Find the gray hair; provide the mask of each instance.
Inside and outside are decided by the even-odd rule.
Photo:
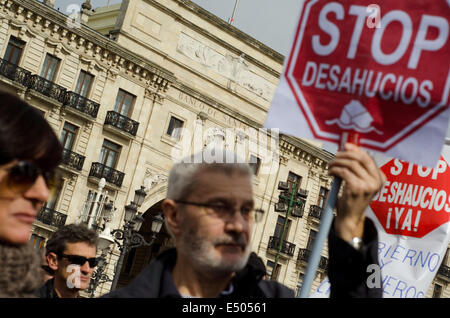
[[[219,171],[230,176],[235,170],[253,179],[253,173],[248,163],[245,162],[242,158],[232,151],[221,148],[212,148],[208,147],[193,155],[189,156],[174,164],[170,171],[168,180],[167,197],[168,199],[177,200],[183,199],[194,189],[195,185],[196,177],[200,171],[206,170],[211,171]]]

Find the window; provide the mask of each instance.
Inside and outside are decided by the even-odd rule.
[[[105,139],[100,153],[100,157],[99,162],[104,165],[111,168],[115,168],[118,158],[121,147],[118,145]]]
[[[317,205],[322,208],[324,208],[324,207],[327,197],[329,190],[323,187],[320,188],[320,189],[318,201]]]
[[[106,195],[100,194],[97,199],[98,192],[91,190],[89,190],[87,198],[85,202],[82,214],[82,218],[81,221],[87,224],[91,215],[95,217],[96,216],[98,217],[104,204],[109,199]],[[97,205],[96,203],[96,199],[98,203]],[[95,207],[95,211],[93,211],[94,209]]]
[[[258,175],[261,163],[261,159],[257,157],[252,154],[250,155],[249,164],[252,170],[254,175]]]
[[[32,234],[30,238],[30,242],[31,240],[34,248],[35,249],[39,250],[44,247],[45,243],[45,238],[37,235],[36,234]]]
[[[53,81],[55,77],[56,71],[61,60],[47,53],[40,76],[44,78],[49,81]]]
[[[23,49],[26,43],[22,41],[12,36],[11,36],[4,56],[4,60],[5,60],[12,64],[18,65],[22,54]]]
[[[272,279],[272,273],[275,263],[269,260],[267,262],[267,277],[270,279]],[[277,264],[276,268],[274,273],[273,280],[277,280],[280,272],[281,266],[280,264]]]
[[[301,180],[302,178],[298,175],[291,172],[289,172],[288,176],[288,180],[287,180],[289,187],[289,194],[293,193],[292,192],[292,187],[296,182],[296,189],[298,189],[300,188]]]
[[[299,297],[301,289],[304,279],[304,273],[300,273],[299,276],[299,281],[297,282],[296,291],[296,297]]]
[[[45,202],[45,207],[51,209],[51,210],[55,210],[57,202],[62,191],[64,181],[61,176],[57,179],[53,180],[49,183],[49,189],[52,189],[50,193],[49,197],[46,203]]]
[[[285,218],[281,216],[278,216],[277,222],[273,236],[280,238],[282,233],[285,221]],[[288,221],[284,235],[284,238],[288,237],[288,235],[291,223],[291,220],[288,220]]]
[[[64,149],[66,149],[71,150],[77,133],[78,127],[68,122],[65,122],[60,139],[62,145]]]
[[[442,293],[442,286],[438,284],[435,284],[434,287],[433,294],[432,298],[440,298]]]
[[[76,93],[84,97],[85,97],[89,94],[90,88],[92,84],[94,76],[84,71],[81,71],[76,85],[75,92]]]
[[[307,250],[311,250],[312,248],[312,246],[317,234],[317,231],[313,230],[310,230],[310,234],[308,240],[308,242],[306,248]]]
[[[135,96],[121,89],[119,89],[118,96],[117,94],[114,111],[124,116],[129,117],[130,117],[131,109],[134,103],[135,97]]]
[[[181,134],[181,129],[183,126],[183,121],[176,118],[172,116],[170,120],[167,132],[167,134],[174,138],[179,139]]]

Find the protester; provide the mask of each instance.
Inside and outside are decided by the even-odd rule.
[[[166,227],[174,240],[175,248],[162,253],[127,286],[111,293],[107,297],[294,297],[294,292],[278,282],[261,279],[262,275],[255,275],[251,265],[246,267],[250,253],[250,235],[256,218],[260,211],[255,208],[252,186],[252,170],[233,153],[215,151],[205,148],[205,150],[174,165],[169,174],[167,197],[162,204]],[[381,290],[368,290],[365,279],[366,275],[360,275],[367,269],[367,264],[378,263],[376,252],[377,236],[374,226],[363,214],[373,195],[383,186],[385,178],[372,159],[363,150],[348,144],[345,151],[337,154],[336,159],[330,166],[329,173],[343,178],[344,182],[343,196],[339,199],[337,215],[329,238],[330,258],[330,278],[332,286],[332,296],[369,297],[381,297]],[[363,244],[361,248],[348,244],[354,237],[362,238]],[[228,163],[231,157],[234,163]]]
[[[38,251],[34,249],[29,241],[32,226],[39,211],[49,196],[48,180],[51,176],[51,172],[56,168],[62,157],[62,148],[53,130],[39,112],[17,97],[5,92],[0,92],[0,274],[0,297],[32,297],[42,281],[40,265],[41,261]]]
[[[47,257],[44,252],[42,256],[41,270],[42,270],[43,283],[46,283],[50,278],[51,280],[54,276],[54,271],[48,266],[48,262]]]
[[[38,293],[40,298],[78,298],[80,290],[88,289],[91,276],[98,261],[96,257],[96,249],[98,237],[95,231],[88,229],[85,225],[79,224],[69,224],[58,229],[46,243],[46,255],[50,269],[54,271],[54,277],[46,282],[39,290]]]

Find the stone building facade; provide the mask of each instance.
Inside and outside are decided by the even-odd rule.
[[[55,191],[36,221],[31,238],[37,248],[42,247],[50,235],[63,223],[102,221],[103,203],[113,202],[115,209],[108,227],[114,230],[123,226],[124,208],[133,199],[135,190],[145,186],[147,195],[140,209],[145,221],[139,233],[150,240],[152,216],[158,214],[167,188],[167,175],[175,159],[200,149],[213,142],[238,152],[251,163],[255,171],[254,188],[256,205],[266,211],[264,219],[256,225],[252,235],[252,248],[266,263],[270,275],[294,290],[299,290],[305,270],[308,253],[317,231],[321,213],[331,181],[327,174],[328,164],[334,156],[321,149],[319,144],[261,129],[283,67],[283,56],[187,0],[124,0],[121,4],[90,10],[88,0],[80,11],[68,16],[54,9],[51,1],[19,0],[0,0],[0,78],[1,88],[19,95],[39,110],[52,126],[64,145],[64,160],[59,169],[62,176]],[[172,244],[164,228],[153,246],[136,248],[126,255],[118,286],[124,285],[145,267],[158,252]],[[286,182],[289,190],[296,184],[296,198],[300,203],[288,216],[280,198],[279,182]],[[106,273],[112,279],[119,252],[117,245],[111,244]],[[313,288],[325,277],[328,253],[325,247]],[[436,279],[443,296],[448,297],[448,266]],[[111,282],[104,282],[97,289],[97,296],[110,291]],[[98,186],[101,178],[107,180],[104,188]],[[280,242],[281,233],[285,233],[284,241]]]

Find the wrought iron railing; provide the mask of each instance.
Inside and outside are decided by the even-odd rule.
[[[31,75],[28,87],[33,90],[38,92],[46,96],[63,103],[65,99],[67,90],[63,87],[40,76],[36,75]]]
[[[297,193],[298,193],[299,196],[306,198],[308,195],[308,191],[303,189],[299,189]]]
[[[298,261],[302,261],[306,263],[308,263],[308,262],[311,252],[309,249],[299,249],[298,260]],[[328,266],[328,258],[321,256],[320,259],[318,267],[323,270],[327,270]]]
[[[319,206],[315,205],[311,205],[309,211],[309,216],[310,216],[319,220],[321,219],[323,208],[322,208]]]
[[[84,163],[85,157],[72,151],[68,149],[63,149],[63,151],[62,164],[63,164],[72,168],[76,170],[81,171]]]
[[[108,111],[107,114],[104,125],[110,125],[133,136],[137,136],[136,135],[138,129],[139,123],[131,119],[116,112],[112,111]]]
[[[281,246],[281,253],[283,253],[290,256],[293,256],[295,251],[295,244],[293,244],[287,241],[283,240],[283,242]],[[269,240],[268,247],[268,248],[276,250],[278,250],[280,246],[280,238],[276,236],[271,236]]]
[[[303,205],[299,205],[292,207],[291,215],[295,217],[302,217],[304,212],[304,203]]]
[[[95,177],[100,179],[104,177],[106,181],[119,187],[121,187],[124,177],[124,173],[102,164],[97,162],[93,163],[90,170],[89,176]]]
[[[67,106],[77,110],[93,118],[96,118],[99,110],[100,105],[97,103],[72,91],[66,92],[66,96],[64,104]]]
[[[1,75],[11,80],[27,87],[28,87],[30,79],[31,79],[31,72],[24,69],[3,59],[0,59],[0,75]]]
[[[43,207],[39,212],[37,216],[37,220],[45,224],[56,227],[57,228],[64,226],[67,218],[67,215],[64,214],[56,211],[53,209],[45,207]]]

